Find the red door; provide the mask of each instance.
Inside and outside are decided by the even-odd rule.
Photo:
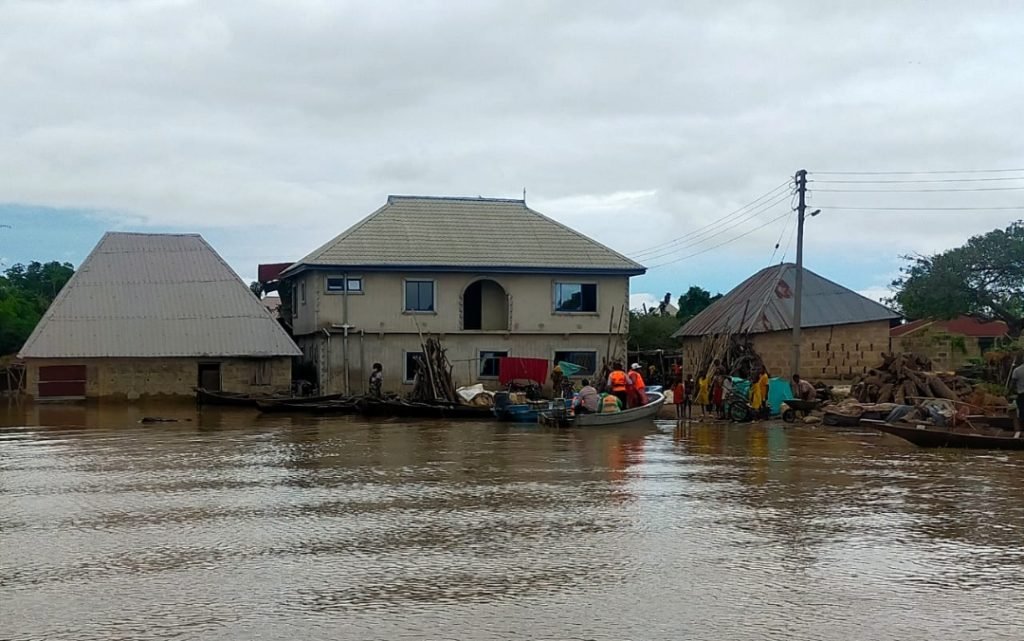
[[[86,365],[61,365],[39,367],[38,397],[43,398],[68,397],[84,397],[86,388]]]

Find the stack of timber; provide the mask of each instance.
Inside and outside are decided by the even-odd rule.
[[[423,355],[416,357],[417,369],[414,380],[414,386],[409,398],[411,401],[423,403],[438,403],[456,405],[461,403],[451,376],[453,367],[447,358],[446,351],[436,337],[429,337],[422,343]]]
[[[963,377],[947,374],[938,374],[931,372],[931,362],[926,358],[912,354],[894,354],[883,354],[883,361],[879,366],[868,371],[866,375],[853,383],[852,394],[862,403],[895,403],[899,405],[912,404],[915,399],[926,398],[939,398],[955,401],[962,401],[972,394],[973,386]]]
[[[759,373],[764,366],[763,360],[754,347],[747,333],[741,334],[718,334],[704,337],[701,341],[694,362],[697,375],[712,375],[716,359],[724,367],[727,374],[748,380]]]

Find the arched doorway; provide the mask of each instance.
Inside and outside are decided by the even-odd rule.
[[[467,286],[463,294],[463,330],[507,330],[509,325],[508,312],[508,297],[503,287],[495,281],[487,279],[483,279],[474,282]]]

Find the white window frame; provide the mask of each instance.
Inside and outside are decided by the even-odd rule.
[[[479,349],[477,352],[477,376],[478,380],[497,380],[500,376],[497,374],[493,375],[485,375],[482,373],[483,367],[483,353],[503,353],[505,357],[510,357],[512,354],[511,350],[507,349]],[[497,359],[502,357],[493,357]]]
[[[409,363],[409,358],[411,355],[420,354],[421,356],[425,356],[423,352],[419,350],[403,350],[402,369],[403,384],[413,384],[415,381],[415,374],[411,377],[406,377],[410,372],[406,371]]]
[[[437,293],[438,288],[436,279],[422,278],[407,278],[402,280],[401,301],[402,314],[416,314],[437,315]],[[407,296],[407,285],[410,283],[425,283],[428,282],[432,284],[432,310],[411,310],[406,308]]]
[[[600,315],[600,287],[598,281],[578,280],[556,280],[552,281],[551,296],[551,305],[552,313],[558,315]],[[581,286],[588,285],[593,285],[595,289],[595,307],[594,311],[566,311],[558,309],[558,289],[559,285],[577,285]]]
[[[346,295],[352,296],[357,295],[362,295],[364,292],[364,281],[363,276],[355,275],[332,274],[324,276],[324,293],[331,296]],[[342,279],[342,289],[331,289],[329,282],[332,279]],[[350,289],[349,286],[352,281],[358,281],[359,285],[359,289]]]
[[[589,347],[576,347],[572,348],[552,349],[550,362],[555,363],[558,352],[590,352],[594,354],[594,371],[590,372],[582,372],[576,375],[578,377],[593,377],[598,375],[600,363],[599,357],[600,353],[598,349]]]

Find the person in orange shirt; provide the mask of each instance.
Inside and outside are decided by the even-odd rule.
[[[627,408],[628,395],[627,391],[631,381],[623,369],[622,363],[612,363],[612,369],[606,383],[606,388],[611,394],[619,399],[623,408]]]
[[[640,407],[647,404],[647,397],[645,389],[645,382],[641,373],[642,369],[640,363],[633,363],[628,376],[630,381],[629,392],[632,402],[631,407]]]

